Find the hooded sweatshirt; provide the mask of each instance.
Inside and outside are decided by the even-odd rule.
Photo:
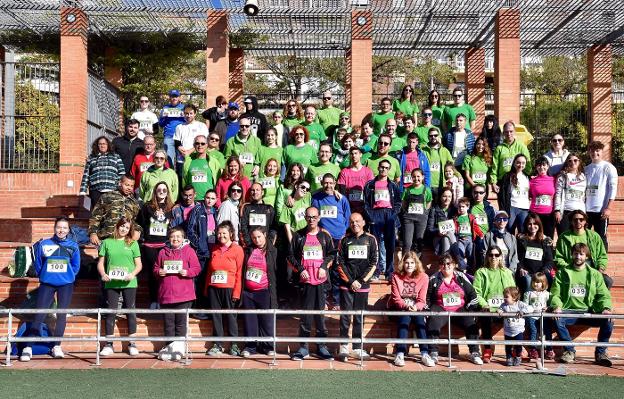
[[[55,286],[60,286],[73,283],[80,268],[80,251],[77,243],[70,239],[62,240],[54,235],[52,238],[42,240],[36,243],[33,248],[34,256],[34,266],[41,283],[45,283]]]
[[[159,252],[156,263],[154,264],[153,273],[159,281],[158,296],[158,302],[161,304],[171,304],[196,300],[194,278],[202,271],[196,254],[189,244],[189,240],[184,240],[182,244],[179,248],[173,249],[169,243]],[[172,272],[180,267],[187,271],[187,275],[183,277],[178,272]],[[166,270],[170,270],[165,277],[160,277],[159,272],[163,266]]]
[[[242,114],[239,119],[246,118],[250,120],[251,124],[251,133],[259,138],[261,142],[264,142],[266,132],[269,126],[267,121],[265,115],[258,111],[258,104],[256,96],[249,96],[245,98],[245,103],[251,100],[252,107],[251,111],[248,111]]]

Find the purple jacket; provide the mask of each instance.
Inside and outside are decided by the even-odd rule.
[[[158,257],[153,269],[153,273],[159,281],[158,300],[159,304],[170,304],[191,301],[196,299],[194,282],[193,278],[199,274],[201,269],[196,253],[188,243],[186,239],[182,246],[178,249],[174,249],[168,244],[159,252]],[[165,265],[165,261],[182,261],[182,265],[183,269],[187,270],[187,275],[183,277],[176,273],[168,274],[162,278],[159,274],[160,269]]]

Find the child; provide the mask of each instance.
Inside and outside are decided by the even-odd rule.
[[[533,313],[533,307],[519,300],[520,293],[517,287],[508,287],[503,290],[504,302],[498,309],[498,314],[501,315],[504,313],[516,313],[516,317],[504,317],[504,336],[505,340],[522,340],[525,329],[525,321],[523,317],[523,313]],[[505,345],[506,361],[506,366],[517,366],[521,365],[522,345]]]
[[[463,197],[458,200],[458,214],[454,217],[455,227],[455,233],[457,240],[450,248],[451,253],[458,261],[460,270],[464,272],[467,270],[469,261],[473,265],[474,255],[474,241],[478,238],[483,238],[484,235],[474,215],[468,213],[470,206],[470,199]]]
[[[535,312],[541,312],[546,310],[550,294],[548,290],[548,281],[546,275],[541,272],[536,272],[531,279],[531,289],[524,294],[524,302],[532,306]],[[537,323],[540,317],[528,317],[527,321],[529,332],[529,340],[534,340],[538,339],[538,328]],[[532,359],[538,359],[539,355],[536,347],[532,346],[529,352],[529,357]],[[549,323],[544,323],[544,332],[548,340],[550,333]],[[553,349],[547,348],[546,352],[550,352]]]
[[[194,277],[200,273],[201,269],[196,253],[185,238],[184,230],[178,226],[169,230],[167,245],[159,252],[158,257],[153,269],[153,273],[159,281],[158,300],[161,309],[186,309],[191,307],[196,297],[195,292]],[[164,315],[164,332],[165,336],[185,337],[187,333],[186,328],[187,318],[185,313],[170,313]],[[174,356],[181,357],[181,341],[172,341],[159,352],[159,360],[169,360]]]
[[[419,168],[415,168],[411,173],[413,184],[404,191],[402,197],[402,208],[403,248],[405,252],[412,250],[416,252],[419,258],[421,257],[424,244],[424,235],[427,225],[429,210],[431,208],[432,196],[431,190],[423,184],[424,178],[424,172]]]
[[[454,165],[452,161],[448,161],[444,167],[444,185],[452,190],[455,201],[454,205],[458,207],[458,200],[464,196],[464,181],[462,176],[457,170]]]

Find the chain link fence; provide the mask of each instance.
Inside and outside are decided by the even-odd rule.
[[[612,146],[612,162],[617,169],[619,175],[624,175],[624,92],[620,91],[612,92],[612,133],[613,137]]]

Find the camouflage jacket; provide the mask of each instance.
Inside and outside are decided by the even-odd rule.
[[[125,217],[131,220],[135,220],[139,212],[140,208],[138,201],[132,196],[126,197],[117,190],[116,190],[102,195],[93,210],[89,222],[89,234],[96,233],[101,240],[112,236],[116,224],[120,218]],[[136,223],[135,228],[140,228]]]

